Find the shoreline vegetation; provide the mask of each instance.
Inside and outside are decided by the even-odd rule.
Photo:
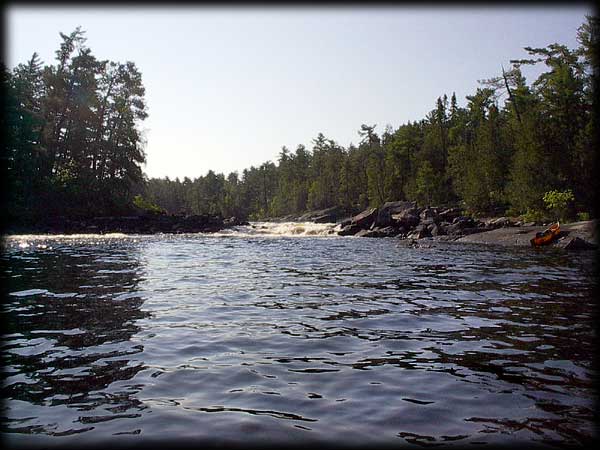
[[[429,238],[467,242],[522,242],[530,232],[543,230],[545,224],[560,220],[563,230],[561,246],[579,237],[571,247],[591,248],[596,245],[595,223],[598,186],[596,151],[599,146],[597,128],[598,105],[592,101],[598,85],[598,18],[588,15],[576,34],[579,47],[573,50],[555,42],[543,48],[524,47],[529,58],[514,60],[495,77],[479,81],[481,86],[460,106],[455,94],[439,96],[433,109],[423,119],[378,131],[376,125],[360,125],[358,144],[345,147],[319,133],[309,149],[300,144],[294,152],[283,146],[277,160],[226,175],[210,171],[195,179],[148,178],[141,168],[146,159],[141,123],[148,116],[141,73],[131,60],[124,63],[97,59],[86,44],[85,32],[79,28],[62,38],[54,64],[45,65],[34,52],[31,60],[10,70],[2,68],[5,140],[3,174],[5,199],[4,234],[34,232],[58,234],[88,232],[163,233],[212,232],[251,221],[292,220],[340,223],[340,234],[369,237]],[[541,65],[546,69],[529,85],[520,69],[529,65]]]

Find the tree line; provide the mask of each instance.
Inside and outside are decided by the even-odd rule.
[[[270,161],[226,176],[212,172],[194,179],[151,179],[147,181],[145,194],[149,200],[169,212],[218,213],[227,216],[258,218],[281,216],[338,206],[351,213],[392,200],[414,200],[423,205],[461,204],[469,211],[476,214],[505,213],[528,216],[534,219],[548,213],[544,197],[548,192],[570,193],[571,210],[592,214],[596,199],[595,150],[598,146],[593,94],[597,81],[598,63],[594,48],[597,42],[598,25],[596,17],[588,17],[577,33],[579,47],[573,50],[557,43],[541,48],[525,47],[529,58],[512,60],[509,68],[501,68],[497,77],[480,81],[475,93],[466,97],[466,106],[459,106],[455,94],[439,96],[433,109],[423,119],[378,131],[375,125],[361,124],[359,131],[360,143],[345,148],[320,133],[314,138],[310,150],[301,144],[293,151],[283,146],[276,163]],[[529,85],[521,70],[525,65],[542,65],[545,70]]]
[[[132,196],[144,181],[141,165],[145,161],[144,144],[139,125],[147,116],[144,100],[145,92],[140,72],[133,62],[120,63],[97,59],[86,45],[85,32],[78,28],[68,35],[60,33],[62,40],[53,65],[43,65],[36,52],[28,62],[20,64],[10,71],[2,67],[2,86],[4,98],[3,125],[5,140],[2,154],[6,195],[7,221],[34,222],[53,216],[77,217],[110,214],[124,214],[131,210]]]
[[[528,58],[512,60],[506,69],[501,67],[496,77],[479,81],[479,86],[460,107],[454,94],[440,96],[424,119],[378,130],[376,125],[361,124],[358,144],[344,147],[319,132],[308,148],[300,144],[293,151],[283,146],[276,160],[226,175],[211,171],[194,179],[146,178],[140,168],[145,158],[139,124],[146,116],[141,75],[134,64],[95,60],[80,29],[63,38],[55,66],[42,67],[35,54],[30,61],[2,74],[7,96],[8,164],[9,209],[16,217],[33,216],[40,211],[70,214],[124,214],[132,204],[169,213],[209,214],[252,219],[283,216],[336,206],[351,214],[393,200],[415,200],[421,205],[460,204],[475,215],[505,213],[535,218],[547,213],[548,199],[569,199],[571,210],[593,215],[596,198],[597,107],[592,99],[598,83],[597,36],[598,18],[588,16],[577,32],[578,48],[572,49],[557,43],[541,48],[525,47]],[[542,66],[544,71],[529,85],[520,69],[526,65]]]

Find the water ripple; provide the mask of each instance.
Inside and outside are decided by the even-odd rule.
[[[303,226],[303,231],[279,228],[279,236],[265,235],[265,229],[242,229],[232,233],[143,236],[24,236],[7,239],[2,257],[5,328],[2,341],[4,368],[2,391],[7,404],[2,416],[7,443],[54,442],[99,443],[114,435],[131,443],[150,439],[190,439],[220,444],[291,442],[439,445],[488,443],[536,443],[544,445],[581,445],[592,441],[594,409],[594,316],[595,260],[590,256],[488,248],[451,243],[413,244],[392,239],[360,239],[329,236],[326,228]]]

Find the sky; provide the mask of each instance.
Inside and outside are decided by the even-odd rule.
[[[387,124],[395,128],[408,121],[421,120],[434,107],[437,97],[455,92],[460,106],[466,104],[465,96],[475,93],[479,80],[501,75],[501,65],[509,68],[511,59],[527,58],[523,46],[540,47],[556,42],[577,48],[576,31],[592,7],[581,4],[573,6],[492,7],[380,7],[376,8],[204,7],[28,7],[9,5],[5,10],[5,63],[9,68],[28,60],[35,51],[46,64],[52,64],[61,40],[58,32],[69,33],[79,26],[86,31],[87,45],[98,59],[135,62],[142,74],[149,116],[141,125],[145,136],[147,161],[143,169],[149,177],[192,178],[205,175],[208,170],[226,174],[276,160],[283,145],[293,151],[300,144],[312,149],[312,141],[320,132],[344,147],[358,143],[360,124],[377,125],[376,131],[382,132]],[[539,74],[542,67],[523,70],[530,83]]]

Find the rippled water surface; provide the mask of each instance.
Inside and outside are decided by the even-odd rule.
[[[232,444],[288,443],[460,445],[478,443],[586,444],[596,435],[593,420],[596,393],[593,366],[594,345],[593,254],[570,254],[555,250],[509,249],[426,241],[416,244],[398,240],[324,236],[307,228],[295,233],[271,235],[266,227],[213,235],[101,236],[15,236],[5,239],[2,258],[3,272],[3,437],[8,444],[77,444],[111,442],[135,443],[159,439]]]

